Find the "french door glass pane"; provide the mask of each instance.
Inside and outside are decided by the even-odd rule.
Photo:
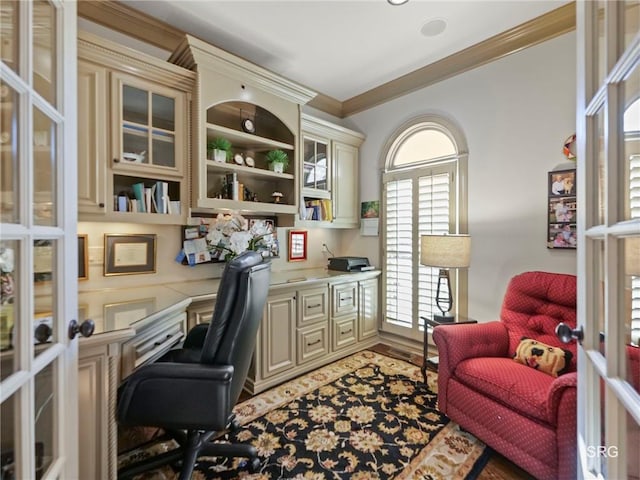
[[[623,83],[624,91],[624,106],[625,110],[623,119],[624,135],[623,157],[624,165],[624,176],[620,191],[622,205],[624,205],[624,219],[640,218],[640,98],[640,66],[636,65],[633,71]]]
[[[15,240],[5,240],[0,243],[0,352],[0,380],[3,380],[17,370],[17,359],[15,345],[16,334],[20,326],[18,311],[18,295],[17,288],[19,284],[16,265],[19,265],[19,242]]]
[[[38,225],[57,225],[55,204],[56,192],[55,188],[57,167],[56,124],[38,108],[34,106],[33,113],[33,145],[34,171],[33,175],[34,181],[34,223]]]
[[[605,303],[604,299],[605,289],[605,246],[603,240],[593,240],[594,244],[593,251],[593,275],[594,281],[597,286],[592,299],[594,312],[596,313],[598,321],[598,332],[606,335],[605,314]],[[605,342],[601,342],[601,353],[605,354],[604,348]]]
[[[597,130],[595,140],[597,147],[597,170],[595,173],[595,177],[597,180],[598,201],[596,214],[595,224],[602,225],[605,221],[605,190],[606,182],[605,159],[605,138],[604,123],[605,117],[604,112],[601,108],[595,117]]]
[[[640,478],[640,455],[638,455],[637,450],[634,453],[633,449],[640,445],[640,427],[631,415],[627,413],[627,440],[626,444],[628,449],[627,454],[627,478],[632,479],[636,479]]]
[[[17,428],[19,421],[16,413],[17,395],[13,394],[0,405],[0,413],[2,421],[0,431],[0,474],[2,479],[6,478],[9,479],[17,478],[15,468],[15,460]]]
[[[35,382],[34,413],[35,437],[34,460],[35,464],[36,478],[41,478],[51,464],[53,458],[54,410],[55,405],[54,392],[54,368],[52,364],[49,364],[35,376]]]
[[[35,295],[34,299],[35,313],[33,324],[33,339],[35,346],[34,351],[37,356],[50,347],[55,339],[56,323],[54,297],[56,277],[56,259],[57,241],[48,239],[34,240],[33,250],[34,288]]]
[[[0,223],[18,223],[19,201],[18,179],[19,167],[19,140],[20,134],[18,118],[19,108],[19,93],[4,82],[0,81]]]
[[[19,63],[18,49],[19,43],[19,2],[16,0],[3,0],[0,9],[0,20],[2,27],[0,30],[0,59],[8,66],[18,73]]]
[[[594,38],[597,42],[597,51],[593,52],[594,56],[594,64],[596,67],[594,71],[597,75],[596,82],[597,85],[602,85],[603,81],[608,70],[606,66],[605,28],[605,20],[606,0],[601,0],[594,4],[596,9],[595,20],[595,29]]]
[[[56,93],[57,85],[56,81],[57,49],[56,8],[49,2],[45,0],[34,0],[33,5],[33,56],[34,60],[33,65],[33,85],[36,91],[46,100],[51,104],[56,106]]]
[[[623,310],[624,314],[627,335],[626,336],[626,342],[636,346],[640,346],[640,237],[630,237],[623,240],[623,261],[625,269],[624,274],[624,306]]]
[[[640,1],[636,0],[626,0],[623,5],[623,17],[624,39],[624,47],[625,49],[629,47],[633,39],[640,30]]]

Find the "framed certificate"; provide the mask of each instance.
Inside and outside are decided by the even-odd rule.
[[[105,234],[104,255],[104,276],[155,273],[156,269],[156,234]]]

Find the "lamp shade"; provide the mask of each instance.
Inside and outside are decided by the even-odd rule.
[[[442,268],[465,268],[469,266],[470,262],[470,247],[471,239],[469,235],[425,235],[421,236],[421,252],[420,261],[423,265]]]

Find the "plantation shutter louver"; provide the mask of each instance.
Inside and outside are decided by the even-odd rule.
[[[411,328],[413,314],[412,303],[412,274],[413,268],[412,229],[413,206],[412,179],[389,181],[386,187],[386,297],[386,320],[390,323]]]
[[[423,176],[418,179],[419,190],[418,195],[419,214],[418,219],[418,227],[419,235],[432,234],[442,234],[449,233],[450,217],[450,173],[444,173],[428,176]],[[418,316],[433,317],[433,313],[440,313],[434,301],[437,287],[439,269],[426,266],[419,264],[418,297]],[[424,322],[420,319],[420,326],[424,329]]]

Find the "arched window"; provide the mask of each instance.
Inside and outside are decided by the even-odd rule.
[[[435,304],[438,269],[420,265],[420,236],[425,234],[466,233],[466,168],[467,154],[466,143],[459,129],[451,122],[439,116],[428,115],[413,119],[399,128],[387,143],[385,150],[385,170],[383,176],[383,250],[382,254],[383,270],[383,304],[384,318],[382,330],[418,340],[422,339],[424,323],[420,317],[430,317],[435,313],[439,313]],[[466,296],[461,295],[462,290],[466,291],[466,275],[451,271],[451,278],[456,312],[466,314]]]

